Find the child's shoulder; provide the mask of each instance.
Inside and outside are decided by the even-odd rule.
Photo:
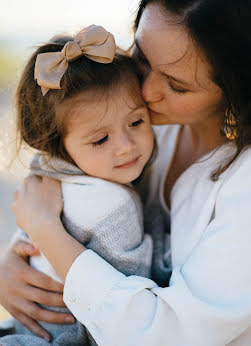
[[[72,196],[72,192],[80,198],[87,196],[94,199],[98,196],[103,196],[108,202],[112,197],[118,200],[122,200],[126,199],[131,198],[132,194],[136,193],[133,188],[129,185],[124,185],[98,178],[94,177],[87,176],[83,176],[78,179],[70,180],[66,181],[62,181],[62,190],[64,194],[69,192]]]
[[[120,208],[125,208],[126,205],[137,205],[140,203],[138,195],[130,186],[118,184],[97,178],[89,177],[85,177],[85,183],[78,184],[76,183],[62,182],[62,191],[64,202],[64,212],[66,215],[70,215],[77,221],[81,222],[82,219],[86,224],[88,220],[90,221],[97,218],[102,218],[114,212]]]

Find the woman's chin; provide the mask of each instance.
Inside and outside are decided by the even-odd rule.
[[[150,109],[149,110],[149,114],[152,126],[153,125],[165,125],[170,124],[170,122],[168,118],[169,117],[164,114],[155,112]]]
[[[163,116],[157,117],[156,116],[152,117],[150,115],[150,120],[152,125],[166,125],[170,124],[168,120],[164,117]]]

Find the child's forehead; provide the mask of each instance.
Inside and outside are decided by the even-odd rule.
[[[62,104],[63,108],[67,109],[67,114],[71,113],[72,117],[82,114],[93,112],[98,114],[103,113],[104,115],[108,112],[121,107],[126,110],[127,107],[129,111],[144,104],[144,101],[141,92],[140,88],[136,89],[131,87],[122,85],[117,87],[110,90],[93,90],[83,91],[77,94],[66,100]]]
[[[90,135],[102,129],[108,130],[119,126],[128,121],[133,121],[133,117],[140,112],[141,108],[146,110],[146,106],[140,92],[137,96],[129,90],[121,89],[107,97],[103,93],[103,97],[97,97],[96,93],[84,93],[81,95],[76,95],[76,97],[71,99],[69,104],[73,105],[69,109],[68,115],[66,118],[66,125],[69,131],[76,133],[84,132],[84,135]]]

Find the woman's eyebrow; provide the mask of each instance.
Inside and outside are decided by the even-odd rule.
[[[174,80],[172,81],[179,83],[177,84],[182,84],[187,87],[192,87],[192,85],[186,81],[181,79],[179,79],[171,75],[164,72],[161,73],[164,75],[168,78]]]
[[[178,78],[166,73],[166,72],[161,71],[162,74],[166,77],[171,79],[177,83],[182,84],[187,87],[190,88],[193,86],[189,83],[182,79],[178,79]],[[139,43],[137,39],[136,38],[134,42],[141,55],[148,61],[148,60],[140,47]]]

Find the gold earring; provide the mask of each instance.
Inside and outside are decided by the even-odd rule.
[[[237,137],[237,132],[236,130],[237,124],[231,108],[227,107],[225,114],[223,126],[221,129],[221,134],[230,140],[235,140]]]

